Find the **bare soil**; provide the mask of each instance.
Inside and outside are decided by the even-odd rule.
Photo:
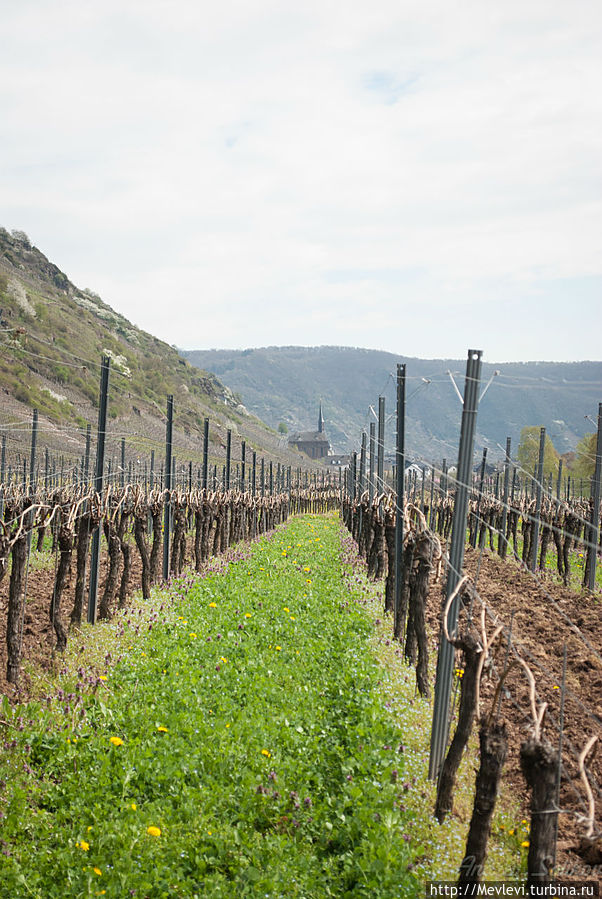
[[[542,735],[554,746],[558,747],[564,645],[567,650],[566,685],[563,737],[563,774],[561,782],[557,868],[559,872],[602,881],[601,840],[586,851],[579,844],[584,831],[582,816],[588,815],[586,792],[579,775],[577,758],[590,736],[597,735],[602,743],[602,624],[602,597],[599,593],[575,592],[522,570],[514,560],[503,560],[486,550],[479,561],[480,552],[468,548],[464,568],[473,580],[477,577],[477,590],[488,609],[488,635],[495,630],[490,615],[495,615],[506,629],[494,649],[494,670],[484,679],[481,711],[490,712],[499,673],[513,657],[513,646],[526,659],[535,677],[538,700],[548,704]],[[520,800],[523,816],[529,820],[529,797],[520,766],[520,746],[532,728],[527,677],[521,666],[516,664],[508,673],[502,697],[500,714],[507,724],[509,739],[509,752],[504,772],[504,782]],[[598,821],[602,804],[602,755],[601,751],[588,757],[586,764],[597,807]],[[431,587],[427,612],[433,644],[437,644],[442,602],[442,587],[441,583]],[[482,606],[476,601],[473,608],[473,617],[478,625]],[[509,650],[510,626],[512,646]]]
[[[54,585],[55,571],[54,567],[34,570],[30,568],[27,579],[27,590],[23,628],[22,660],[21,675],[18,687],[6,681],[7,658],[6,643],[6,628],[9,576],[8,572],[0,585],[0,692],[12,699],[26,700],[30,695],[31,679],[28,672],[33,669],[49,671],[55,668],[61,660],[55,656],[56,639],[49,612]],[[64,624],[67,628],[74,601],[75,579],[75,553],[61,600],[61,616]],[[131,551],[130,595],[141,589],[141,560],[132,539]],[[101,557],[98,599],[102,596],[107,573],[107,557],[104,553]],[[86,621],[87,593],[82,618]]]

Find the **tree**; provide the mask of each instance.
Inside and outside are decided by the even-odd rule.
[[[283,422],[280,422],[278,426],[278,432],[281,434],[285,435],[288,433],[288,429],[287,425]]]
[[[517,453],[517,458],[520,465],[528,475],[532,476],[538,463],[540,438],[540,427],[534,426],[525,426],[521,431],[520,441]],[[544,447],[544,456],[543,473],[544,477],[557,474],[558,469],[559,455],[548,435],[546,433]]]
[[[25,231],[13,229],[11,232],[13,239],[18,242],[23,244],[27,249],[31,249],[31,243],[29,238]]]
[[[594,431],[585,435],[577,445],[576,450],[576,459],[570,469],[571,477],[591,478],[594,473],[596,453],[597,435]]]

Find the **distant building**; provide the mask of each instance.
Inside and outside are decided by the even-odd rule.
[[[292,433],[288,441],[289,446],[295,448],[309,456],[312,459],[322,459],[329,455],[330,449],[330,445],[324,430],[324,420],[320,403],[317,431],[307,431]]]
[[[324,464],[334,467],[339,468],[348,468],[351,458],[349,454],[329,454],[324,460]]]

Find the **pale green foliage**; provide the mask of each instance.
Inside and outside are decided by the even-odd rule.
[[[517,454],[518,462],[527,474],[532,475],[538,462],[540,439],[540,426],[526,426],[521,431],[521,436]],[[557,474],[559,459],[559,455],[548,435],[546,433],[544,448],[544,458],[543,473],[544,477]]]
[[[578,444],[576,448],[576,458],[574,463],[571,467],[571,476],[583,478],[591,478],[594,473],[596,451],[597,433],[587,433]]]

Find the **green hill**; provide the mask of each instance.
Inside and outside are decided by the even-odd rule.
[[[452,371],[461,393],[464,387],[465,360],[427,360],[366,349],[326,346],[322,347],[270,347],[240,351],[224,350],[192,351],[184,353],[189,360],[216,374],[240,394],[246,406],[275,428],[282,420],[292,429],[314,427],[318,404],[322,400],[327,433],[336,452],[358,448],[362,428],[367,429],[373,417],[369,406],[377,407],[379,394],[385,395],[387,414],[395,411],[395,374],[398,361],[407,365],[407,445],[409,455],[434,460],[444,457],[454,460],[457,454],[461,405],[448,372]],[[560,453],[573,449],[583,434],[595,428],[584,416],[595,418],[602,395],[602,362],[555,363],[551,362],[483,364],[483,389],[495,371],[499,371],[483,399],[478,413],[477,446],[489,446],[491,454],[501,456],[506,436],[511,436],[515,450],[523,425],[544,425]],[[387,450],[393,449],[395,424],[391,420],[387,425]]]
[[[78,289],[58,267],[49,261],[23,232],[9,232],[0,227],[0,388],[3,398],[0,414],[0,431],[8,437],[9,461],[29,449],[31,410],[37,408],[40,414],[40,446],[73,458],[81,453],[86,423],[96,428],[101,356],[111,356],[108,454],[117,454],[122,435],[126,437],[129,457],[147,457],[153,448],[161,459],[164,445],[166,396],[173,393],[175,401],[175,452],[181,461],[200,458],[203,422],[206,416],[211,419],[212,458],[223,458],[227,427],[265,457],[298,464],[299,454],[289,453],[281,438],[246,410],[239,398],[214,375],[196,368],[173,347],[134,326],[89,289]]]

